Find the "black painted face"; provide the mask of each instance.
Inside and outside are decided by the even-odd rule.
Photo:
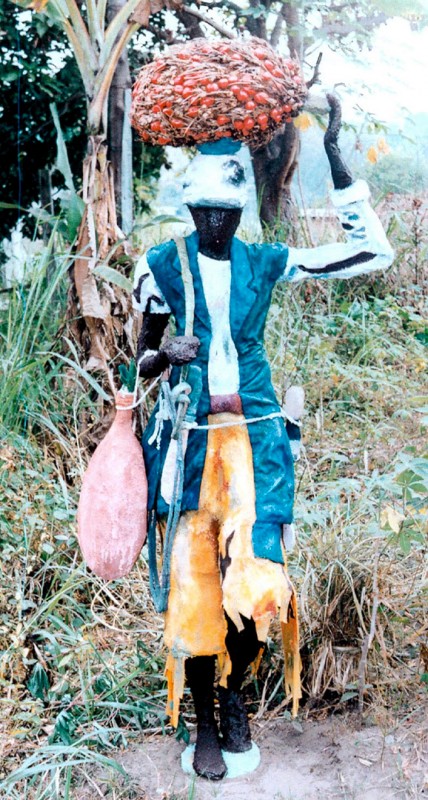
[[[199,235],[199,248],[200,252],[214,259],[227,259],[230,255],[230,247],[231,241],[239,225],[242,213],[242,208],[228,208],[205,206],[189,206],[189,210],[192,216],[194,223]]]

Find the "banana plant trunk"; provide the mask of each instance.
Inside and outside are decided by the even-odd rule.
[[[85,209],[79,231],[71,277],[68,307],[68,329],[81,352],[81,365],[88,371],[101,373],[102,381],[114,397],[115,387],[111,363],[122,353],[125,361],[132,354],[134,337],[130,294],[120,286],[104,279],[99,270],[106,266],[111,259],[125,261],[120,268],[126,272],[129,266],[126,262],[123,234],[117,223],[113,174],[112,168],[107,157],[107,143],[102,135],[89,136],[88,152],[83,165],[83,197]]]

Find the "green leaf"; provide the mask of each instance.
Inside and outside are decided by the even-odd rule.
[[[27,683],[27,688],[32,695],[34,697],[41,700],[45,700],[46,693],[50,687],[48,676],[41,664],[37,662],[34,667]]]
[[[404,555],[408,555],[410,552],[412,543],[411,539],[403,529],[398,536],[397,540],[400,547]]]
[[[131,359],[128,369],[123,363],[119,367],[119,372],[122,383],[128,390],[130,392],[134,391],[137,374],[135,360]]]
[[[190,741],[190,733],[184,720],[183,716],[180,713],[176,731],[175,738],[179,741],[184,741],[185,744],[188,745]]]
[[[65,234],[68,242],[72,243],[75,239],[79,229],[85,208],[85,202],[75,192],[71,192],[68,198],[62,198],[60,203],[62,211],[64,212],[66,221],[66,229]]]
[[[114,284],[118,286],[126,291],[130,293],[132,292],[132,282],[118,271],[114,269],[103,264],[101,264],[93,269],[93,274],[97,275],[109,282]]]
[[[12,82],[18,79],[20,75],[20,70],[16,69],[10,69],[5,72],[4,72],[2,76],[2,80],[7,83],[8,82]]]
[[[420,331],[415,334],[415,338],[421,342],[423,344],[428,347],[428,327],[427,327],[422,331]]]
[[[50,109],[53,119],[57,134],[57,155],[56,168],[60,171],[64,178],[66,186],[72,193],[76,194],[72,174],[65,142],[60,124],[59,117],[55,103],[50,104]]]
[[[55,103],[51,103],[50,108],[57,135],[57,152],[56,167],[63,176],[66,186],[70,193],[70,197],[61,199],[61,207],[65,215],[67,226],[65,234],[69,242],[73,242],[77,234],[82,218],[85,207],[84,201],[80,198],[76,192],[66,146],[60,123],[59,117]]]
[[[339,702],[342,703],[346,702],[357,697],[358,696],[358,692],[354,691],[345,691],[342,695]]]
[[[2,202],[0,202],[0,208],[12,210],[20,210],[25,212],[28,210],[17,204]]]
[[[75,739],[74,735],[77,725],[72,714],[68,711],[64,710],[60,712],[57,718],[53,734],[53,739],[59,738],[65,745],[71,745]]]

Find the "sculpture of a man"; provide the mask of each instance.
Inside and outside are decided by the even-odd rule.
[[[235,237],[245,199],[245,172],[239,160],[239,144],[227,139],[203,150],[188,167],[183,193],[197,230],[185,239],[185,262],[174,240],[150,249],[138,262],[135,275],[134,304],[145,315],[139,345],[140,374],[153,377],[171,367],[171,387],[180,381],[180,366],[187,363],[200,367],[202,386],[196,412],[196,424],[186,432],[183,488],[178,523],[172,547],[170,589],[164,636],[168,648],[169,712],[175,725],[186,676],[193,698],[198,722],[194,767],[197,775],[220,780],[227,772],[221,751],[244,752],[251,748],[250,731],[240,691],[246,669],[257,657],[266,639],[270,621],[279,613],[283,628],[289,682],[296,703],[299,696],[296,606],[294,592],[286,572],[283,532],[293,521],[293,462],[285,421],[272,387],[268,362],[263,347],[264,328],[274,286],[279,281],[297,282],[311,278],[346,278],[390,266],[393,256],[380,222],[368,203],[369,191],[365,181],[353,181],[336,146],[340,123],[340,104],[329,95],[330,117],[325,143],[334,185],[332,200],[348,241],[306,249],[288,247],[284,244],[247,244]],[[171,423],[160,425],[158,409],[151,418],[142,440],[149,484],[149,506],[161,527],[169,509],[174,449],[171,445]],[[219,689],[220,737],[214,713],[214,685],[216,656],[220,666]],[[170,315],[174,318],[177,336],[161,342]]]

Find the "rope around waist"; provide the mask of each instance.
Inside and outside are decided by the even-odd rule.
[[[280,410],[266,415],[248,418],[238,415],[236,420],[216,423],[199,424],[195,422],[190,422],[184,421],[182,424],[183,429],[194,430],[207,430],[231,427],[236,426],[242,426],[276,418],[284,418],[299,427],[301,426],[301,421],[295,420],[283,410]]]

